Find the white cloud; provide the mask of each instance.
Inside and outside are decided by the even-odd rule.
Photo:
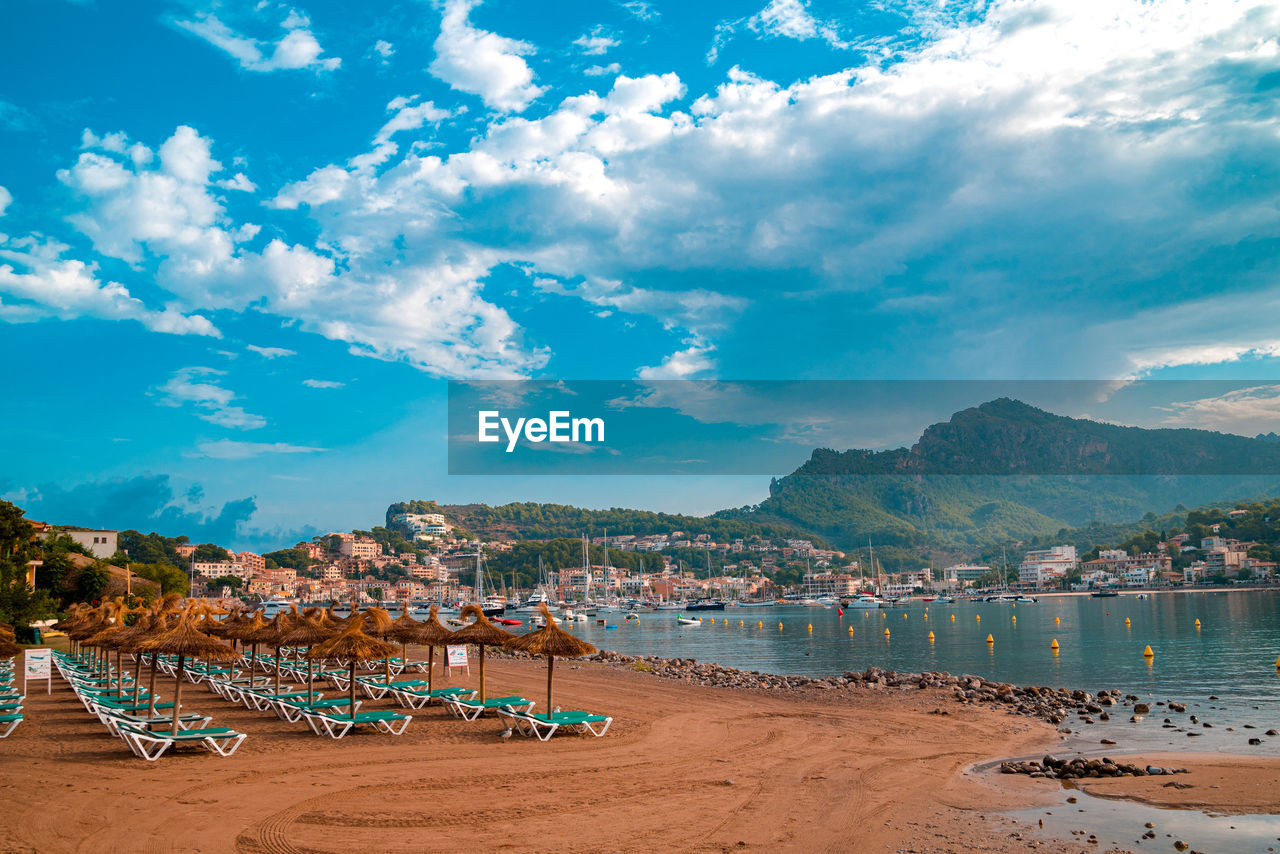
[[[8,206],[12,201],[12,195],[4,186],[0,185],[0,216],[4,215]]]
[[[345,383],[339,381],[335,381],[311,379],[307,379],[303,381],[303,385],[315,389],[336,389],[344,387]]]
[[[1178,427],[1192,427],[1250,435],[1275,432],[1280,421],[1280,385],[1271,384],[1238,389],[1215,396],[1175,402],[1164,408],[1170,413],[1162,422],[1167,425]]]
[[[275,347],[264,347],[256,345],[247,345],[246,349],[259,354],[269,360],[277,358],[294,356],[297,355],[296,351],[290,349]]]
[[[717,25],[712,46],[707,55],[708,64],[713,64],[718,60],[720,52],[724,47],[743,26],[767,37],[780,37],[803,41],[818,37],[836,49],[845,49],[853,46],[841,38],[837,29],[833,24],[821,21],[813,16],[804,0],[772,0],[763,9],[748,18],[726,21]]]
[[[69,247],[38,234],[16,238],[0,233],[0,318],[13,322],[36,320],[49,317],[65,319],[88,317],[107,320],[136,320],[152,331],[174,334],[192,334],[220,338],[220,332],[206,317],[196,314],[188,315],[171,306],[158,310],[149,308],[120,283],[100,280],[96,265],[63,256]]]
[[[257,188],[255,184],[243,173],[237,173],[231,178],[217,181],[215,185],[224,189],[251,193],[255,192]]]
[[[257,72],[271,72],[281,70],[311,69],[317,71],[333,71],[341,65],[341,59],[337,57],[322,57],[323,50],[310,28],[310,21],[304,16],[292,10],[280,26],[287,31],[276,43],[247,36],[231,28],[212,13],[203,13],[190,20],[174,19],[173,25],[208,42],[233,57],[244,69]]]
[[[593,56],[606,54],[611,48],[618,46],[619,41],[602,33],[601,29],[597,28],[589,33],[583,35],[574,40],[573,44],[579,47],[583,54]]]
[[[505,112],[521,112],[546,90],[533,83],[533,72],[523,57],[537,52],[533,45],[473,27],[469,22],[470,12],[479,4],[479,0],[445,0],[440,33],[434,44],[436,55],[428,70],[457,90],[480,96],[489,107]]]
[[[156,390],[162,405],[178,408],[191,406],[196,416],[211,423],[232,429],[249,430],[262,428],[267,422],[265,418],[245,411],[242,407],[231,404],[236,397],[233,392],[218,384],[215,378],[226,372],[204,367],[190,367],[177,370],[167,382]]]
[[[384,40],[379,40],[374,43],[373,51],[379,55],[384,60],[384,64],[396,53],[395,48],[392,43]]]
[[[612,74],[618,74],[621,70],[621,65],[617,61],[604,66],[598,65],[593,65],[586,68],[583,73],[588,76],[604,76]]]
[[[388,112],[393,112],[393,116],[380,128],[374,138],[375,146],[385,143],[395,134],[402,131],[416,130],[428,122],[437,123],[452,115],[450,111],[437,108],[430,100],[417,104],[413,103],[421,96],[415,95],[410,97],[399,97],[392,100],[387,106]]]
[[[285,443],[256,443],[223,439],[214,441],[204,441],[197,443],[198,455],[212,459],[229,460],[241,460],[269,454],[306,454],[324,452],[327,448],[304,446]]]
[[[714,347],[695,341],[687,341],[688,346],[667,356],[660,365],[640,368],[638,378],[646,380],[660,380],[669,379],[684,380],[709,373],[715,366],[711,356]]]

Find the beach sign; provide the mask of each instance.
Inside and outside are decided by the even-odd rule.
[[[447,647],[447,667],[452,668],[456,667],[469,669],[467,650],[467,646],[465,645],[451,645]]]
[[[45,679],[47,684],[47,693],[51,693],[51,656],[52,650],[48,648],[26,650],[24,657],[24,694],[27,690],[27,683],[34,679]]]

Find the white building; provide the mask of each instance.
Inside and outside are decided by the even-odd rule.
[[[1078,562],[1076,550],[1073,545],[1061,545],[1045,550],[1028,551],[1019,567],[1019,582],[1023,585],[1042,587],[1059,580],[1076,567]]]
[[[242,564],[231,562],[197,562],[193,561],[191,565],[192,572],[195,576],[212,579],[216,579],[231,576],[243,579],[247,577],[247,570]]]
[[[393,524],[402,526],[414,539],[429,539],[446,535],[450,528],[445,519],[444,515],[435,513],[417,514],[404,513],[396,515],[392,519]]]
[[[339,553],[346,556],[369,559],[382,555],[382,546],[371,538],[353,537],[341,541],[339,547]]]
[[[102,530],[78,528],[55,528],[51,533],[55,535],[66,535],[90,552],[94,557],[102,559],[109,558],[118,551],[118,532],[113,530]]]
[[[970,586],[980,578],[991,572],[991,567],[984,565],[977,565],[961,564],[947,567],[942,570],[942,579],[946,587],[961,587]]]

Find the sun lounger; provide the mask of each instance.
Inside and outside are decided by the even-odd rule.
[[[304,716],[310,728],[318,735],[327,735],[335,739],[343,738],[355,725],[370,725],[382,732],[394,735],[401,735],[412,720],[412,716],[390,711],[357,712],[353,715],[315,710],[305,712]]]
[[[508,708],[518,711],[530,711],[536,703],[518,696],[511,696],[487,699],[483,701],[462,698],[458,696],[443,698],[448,709],[457,716],[468,721],[473,721],[486,711],[491,710],[495,711]]]
[[[613,720],[611,717],[579,711],[557,712],[542,714],[534,714],[530,712],[522,712],[509,708],[500,710],[498,714],[511,728],[525,736],[534,736],[543,741],[548,741],[558,730],[565,730],[581,734],[588,733],[596,737],[601,737],[606,733]]]
[[[414,688],[403,688],[393,689],[389,692],[399,705],[409,708],[416,709],[423,708],[433,700],[437,700],[443,703],[447,698],[456,697],[467,699],[473,698],[477,692],[475,689],[456,687],[450,687],[427,691]]]
[[[113,736],[122,737],[120,727],[125,725],[145,729],[154,727],[172,728],[172,717],[160,715],[153,716],[135,715],[115,710],[104,709],[100,711],[99,718]],[[212,721],[211,716],[195,713],[179,715],[179,730],[200,729]]]
[[[289,722],[296,722],[306,713],[324,713],[333,712],[337,714],[337,710],[351,705],[348,697],[336,697],[328,700],[316,700],[312,702],[286,700],[276,701],[271,704],[280,716]],[[358,712],[362,701],[357,699],[353,710]]]
[[[8,737],[13,731],[24,719],[23,715],[19,713],[9,713],[7,714],[0,714],[0,730],[4,730],[0,734],[0,738]]]
[[[390,682],[383,682],[378,678],[360,677],[357,681],[362,691],[369,697],[373,699],[381,699],[390,691],[401,689],[412,689],[429,684],[426,680],[413,679],[409,680],[398,680]]]
[[[153,732],[132,725],[124,724],[119,727],[121,736],[137,756],[153,762],[170,747],[182,744],[192,744],[200,746],[225,757],[234,753],[246,736],[233,730],[225,728],[215,728],[180,730],[175,734],[168,732]]]

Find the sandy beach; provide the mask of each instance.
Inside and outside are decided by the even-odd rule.
[[[982,707],[963,707],[941,692],[848,690],[771,693],[694,686],[600,664],[563,662],[557,669],[556,704],[613,714],[616,722],[604,738],[558,736],[549,743],[501,737],[497,719],[461,722],[437,707],[419,711],[403,737],[360,732],[337,742],[265,713],[248,711],[199,688],[184,692],[184,706],[250,735],[236,755],[225,759],[197,750],[167,755],[152,765],[136,758],[88,714],[56,675],[51,696],[34,684],[26,702],[27,721],[0,745],[0,850],[7,852],[409,852],[478,848],[507,851],[1024,851],[1080,851],[1080,843],[1028,838],[998,813],[1060,797],[1057,782],[969,770],[987,760],[1053,750],[1059,735],[1047,724]],[[1192,771],[1179,777],[1190,789],[1161,788],[1158,778],[1090,781],[1088,791],[1180,806],[1207,804],[1215,810],[1279,811],[1280,762],[1187,754],[1164,759]],[[500,658],[489,666],[490,691],[544,698],[545,666],[539,662]],[[367,701],[365,709],[392,708],[390,701]],[[172,697],[172,684],[165,680],[158,690]],[[453,684],[475,684],[475,679],[460,675]]]

